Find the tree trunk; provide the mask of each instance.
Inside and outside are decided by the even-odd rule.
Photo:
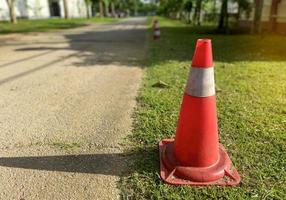
[[[281,1],[282,0],[272,0],[272,3],[270,13],[270,20],[269,18],[270,24],[270,30],[274,32],[275,31],[276,31],[277,22],[277,18],[278,6]]]
[[[105,11],[104,15],[106,16],[104,17],[109,17],[109,4],[106,0],[105,2],[105,6],[104,4]]]
[[[134,11],[134,16],[137,16],[138,14],[138,7],[137,2],[138,1],[134,0],[134,9],[133,7]]]
[[[186,14],[186,23],[189,24],[191,23],[191,12],[186,12],[185,16]]]
[[[97,13],[96,6],[94,3],[92,3],[91,8],[91,15],[92,17],[96,16]]]
[[[64,8],[64,15],[65,19],[68,19],[69,18],[68,5],[67,0],[63,0]]]
[[[219,20],[218,29],[221,30],[225,31],[228,27],[228,12],[227,10],[228,0],[223,0],[221,6],[220,16]]]
[[[115,8],[114,2],[111,2],[111,8],[112,16],[115,17],[116,17]]]
[[[86,2],[86,7],[87,17],[88,19],[91,18],[91,15],[90,11],[91,5],[90,4]]]
[[[236,17],[236,22],[238,25],[240,17],[241,13],[241,6],[242,5],[238,4],[238,11]]]
[[[216,17],[216,8],[217,0],[214,0],[213,3],[213,10],[212,11],[213,17]]]
[[[196,0],[196,4],[195,11],[193,19],[194,23],[199,26],[201,25],[201,18],[200,20],[201,14],[201,10],[202,0]]]
[[[102,0],[100,0],[99,3],[99,11],[100,17],[103,17],[104,15],[103,7],[103,3]]]
[[[91,18],[90,9],[88,5],[87,7],[87,17],[88,19]]]
[[[15,11],[15,0],[7,0],[7,4],[9,9],[10,20],[12,22],[10,23],[17,24],[17,19]]]
[[[263,0],[255,0],[255,10],[253,22],[252,27],[252,33],[257,34],[257,33],[261,33],[261,20],[263,5]]]

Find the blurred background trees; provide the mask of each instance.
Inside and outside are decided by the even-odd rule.
[[[233,22],[239,20],[241,13],[249,12],[253,4],[251,0],[177,0],[179,1],[173,0],[159,0],[157,6],[158,4],[158,14],[170,17],[180,18],[180,16],[185,16],[185,20],[189,23],[200,26],[204,22],[210,22],[217,23],[218,29],[222,30],[226,30],[229,25],[229,19]]]
[[[284,24],[278,24],[279,13],[278,12],[278,8],[282,1],[284,1],[284,5],[286,0],[85,0],[86,8],[86,17],[111,17],[118,18],[143,15],[160,15],[184,21],[195,26],[208,25],[215,25],[220,33],[227,33],[231,30],[238,28],[246,29],[255,34],[259,33],[264,29],[271,31],[276,31],[281,25],[286,29],[286,19]],[[15,10],[16,2],[21,0],[6,0],[9,10],[10,21],[15,24],[17,21]],[[69,0],[58,0],[63,2],[63,17],[66,19],[70,18],[69,7]],[[280,8],[280,17],[283,18],[283,12],[286,13],[286,6],[284,10]]]
[[[260,33],[262,29],[262,21],[263,9],[265,5],[263,2],[267,0],[157,0],[156,3],[157,8],[156,10],[159,15],[167,16],[173,18],[185,20],[187,23],[191,23],[196,26],[200,26],[202,23],[209,24],[216,24],[219,32],[223,32],[227,33],[229,30],[229,28],[233,28],[238,27],[238,23],[245,23],[245,28],[247,23],[249,29],[254,33]],[[272,14],[268,17],[276,19],[273,16],[277,15],[277,6],[281,0],[268,0],[267,5],[268,7],[270,3]],[[268,14],[267,9],[264,14]]]

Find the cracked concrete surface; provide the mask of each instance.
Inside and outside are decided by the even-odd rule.
[[[133,18],[115,24],[95,25],[76,29],[44,33],[37,33],[13,36],[13,40],[6,39],[0,40],[0,185],[0,199],[118,199],[120,194],[117,184],[120,176],[127,172],[128,156],[124,155],[120,143],[130,133],[132,121],[131,116],[135,103],[136,93],[140,85],[142,74],[141,64],[144,58],[146,30],[144,18]]]

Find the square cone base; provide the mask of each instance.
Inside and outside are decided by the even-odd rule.
[[[234,186],[239,184],[240,182],[240,177],[237,171],[232,165],[230,160],[225,150],[221,144],[220,148],[220,152],[221,150],[224,154],[228,163],[230,163],[230,167],[225,167],[224,172],[224,177],[220,178],[217,180],[210,182],[199,182],[185,179],[176,175],[176,169],[180,168],[180,166],[175,166],[171,168],[173,169],[168,169],[164,163],[163,158],[163,154],[165,150],[165,145],[167,145],[174,142],[174,139],[165,139],[161,141],[160,141],[159,145],[160,157],[160,175],[162,180],[167,183],[173,185],[180,185],[201,186],[213,185],[224,186]],[[191,166],[190,169],[192,169]]]

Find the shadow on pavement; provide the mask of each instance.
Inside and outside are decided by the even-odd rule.
[[[16,64],[19,65],[23,62],[31,61],[34,59],[42,59],[40,57],[49,56],[51,61],[48,61],[43,63],[39,62],[34,68],[11,76],[4,79],[0,80],[0,85],[1,85],[14,80],[54,65],[66,67],[62,61],[72,58],[68,66],[83,67],[102,67],[105,65],[114,65],[128,67],[142,67],[142,63],[145,55],[145,50],[146,28],[123,27],[122,29],[111,29],[113,26],[105,26],[110,28],[106,30],[102,30],[78,32],[64,35],[66,42],[60,41],[58,43],[55,41],[45,41],[42,46],[42,41],[36,42],[32,42],[28,47],[18,48],[13,51],[17,52],[26,51],[34,51],[35,55],[5,63],[0,65],[0,68],[12,66]],[[59,55],[55,54],[51,54],[59,51]],[[62,47],[57,45],[65,45]]]
[[[36,51],[34,52],[43,51],[75,51],[79,53],[72,56],[79,61],[70,64],[73,66],[82,67],[88,66],[93,67],[98,67],[97,64],[101,65],[105,65],[116,64],[120,66],[134,66],[143,61],[145,52],[146,29],[142,28],[137,29],[116,29],[100,31],[101,30],[93,31],[88,31],[79,33],[63,35],[67,41],[68,47],[54,47],[54,41],[51,41],[51,44],[45,43],[45,45],[34,47],[30,47],[18,48],[14,51]]]
[[[52,53],[52,51],[47,51],[49,52],[42,52],[38,54],[34,55],[21,59],[13,61],[8,63],[0,64],[0,68],[8,67],[8,66],[23,62],[39,57]]]
[[[1,85],[14,80],[25,76],[35,72],[39,71],[43,69],[51,66],[52,65],[65,60],[72,57],[77,54],[79,53],[74,53],[76,54],[72,54],[65,57],[59,58],[61,59],[54,60],[45,64],[39,66],[34,68],[12,76],[8,77],[4,79],[0,80],[0,85]]]
[[[54,171],[68,172],[77,173],[85,173],[106,175],[123,176],[127,176],[132,168],[131,165],[135,163],[133,161],[141,157],[142,161],[147,158],[152,160],[152,166],[154,166],[153,159],[151,155],[158,155],[153,153],[158,150],[151,149],[149,150],[145,150],[136,152],[124,153],[117,153],[95,154],[64,155],[48,156],[17,157],[0,157],[0,166],[4,167],[17,168],[37,170]],[[143,165],[144,172],[148,172],[155,169],[149,168]]]
[[[0,158],[0,166],[16,168],[33,169],[37,170],[56,171],[82,173],[100,174],[107,175],[114,175],[119,176],[123,174],[122,169],[126,168],[127,162],[127,155],[123,154],[88,154],[84,155],[68,155],[54,156],[32,157],[4,157]]]

